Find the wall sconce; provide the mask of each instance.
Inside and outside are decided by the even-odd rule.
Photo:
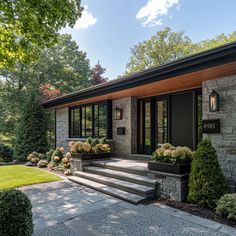
[[[210,112],[214,112],[219,111],[219,95],[214,89],[209,96],[209,110]]]
[[[115,120],[122,120],[122,113],[123,113],[122,109],[116,106],[114,110],[114,111]]]

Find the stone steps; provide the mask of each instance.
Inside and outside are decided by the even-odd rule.
[[[110,169],[103,168],[95,166],[91,166],[89,167],[85,167],[84,170],[89,173],[96,174],[100,175],[114,178],[126,181],[130,181],[129,182],[147,186],[155,188],[156,186],[156,181],[148,178],[148,177],[141,175],[134,174],[126,172],[119,171]]]
[[[138,175],[147,176],[147,169],[143,169],[142,167],[136,166],[138,167],[132,166],[132,168],[131,169],[129,165],[120,165],[120,163],[115,162],[114,158],[113,161],[107,160],[109,161],[94,161],[93,160],[92,165],[95,166],[108,169],[124,172]]]
[[[151,187],[139,184],[126,181],[115,178],[105,176],[97,174],[85,172],[83,172],[78,171],[74,173],[74,177],[75,176],[93,181],[102,184],[118,189],[131,193],[147,198],[153,198],[155,195],[155,187]]]
[[[95,181],[90,180],[76,176],[72,176],[68,177],[68,179],[74,182],[88,187],[99,191],[107,194],[118,198],[122,200],[124,200],[133,204],[137,204],[141,203],[146,200],[146,198],[129,192],[124,191],[120,189],[114,188],[110,186],[108,186],[104,184],[99,183]]]

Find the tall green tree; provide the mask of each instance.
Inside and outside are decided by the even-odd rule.
[[[15,144],[14,145],[14,157],[19,160],[25,161],[27,157],[30,153],[35,151],[42,153],[46,153],[48,148],[47,135],[47,119],[45,115],[45,112],[41,104],[37,93],[32,91],[28,99],[24,105],[22,111],[21,118],[17,128]]]
[[[184,34],[184,32],[174,32],[168,27],[163,30],[158,32],[149,39],[142,42],[136,45],[131,48],[131,55],[128,62],[126,66],[126,74],[128,74],[146,69],[155,66],[163,64],[169,61],[175,60],[190,54],[194,51],[194,45],[189,37]]]
[[[0,68],[8,68],[13,67],[16,61],[24,62],[28,62],[37,56],[38,48],[42,48],[50,46],[57,41],[58,33],[59,30],[67,25],[73,27],[76,21],[80,16],[83,9],[80,5],[80,0],[59,0],[55,1],[39,0],[5,0],[0,2]]]
[[[131,55],[128,62],[126,66],[126,74],[130,74],[139,71],[149,68],[153,66],[157,66],[186,56],[206,50],[231,42],[236,41],[236,31],[231,33],[227,35],[221,34],[211,39],[204,40],[199,42],[195,43],[183,32],[174,32],[169,28],[165,28],[154,35],[148,40],[142,42],[136,45],[131,48]]]

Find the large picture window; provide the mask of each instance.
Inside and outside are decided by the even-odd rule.
[[[105,101],[107,102],[95,103],[96,104],[83,105],[76,107],[74,107],[70,108],[70,137],[73,138],[100,137],[104,137],[111,138],[111,116],[112,115],[111,108],[111,101]]]

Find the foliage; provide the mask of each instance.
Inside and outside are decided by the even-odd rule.
[[[33,152],[29,154],[27,158],[28,161],[27,164],[29,166],[37,165],[41,160],[45,159],[46,155],[41,153]]]
[[[0,162],[12,162],[13,160],[13,150],[9,147],[5,145],[0,143]]]
[[[126,74],[130,74],[139,71],[155,66],[161,65],[168,62],[196,53],[206,50],[231,42],[236,41],[236,31],[228,35],[223,34],[219,35],[212,39],[205,40],[195,43],[183,32],[174,32],[168,27],[158,32],[149,39],[139,43],[131,48],[131,55],[128,62],[126,66]]]
[[[39,170],[41,169],[28,167],[21,165],[9,165],[7,166],[0,166],[0,174],[1,172],[0,179],[0,191],[3,190],[16,188],[29,185],[40,183],[46,183],[61,180],[61,178],[56,175],[50,173],[45,171]]]
[[[236,222],[236,193],[231,193],[233,194],[226,194],[224,195],[218,200],[216,210],[217,213],[227,217],[229,219],[235,220]]]
[[[90,137],[84,142],[79,141],[77,142],[71,141],[69,144],[70,152],[73,153],[77,153],[81,154],[88,153],[106,153],[111,151],[110,145],[106,143],[106,138],[96,139],[98,138],[93,139]]]
[[[131,55],[128,62],[126,66],[127,71],[125,72],[128,74],[146,69],[150,67],[160,65],[165,63],[169,61],[175,60],[190,54],[193,53],[193,48],[194,46],[192,42],[189,37],[184,34],[184,32],[174,32],[168,27],[158,32],[149,39],[142,42],[136,45],[131,48]]]
[[[51,157],[51,160],[55,162],[61,162],[61,161],[63,158],[63,153],[61,148],[57,147],[53,153]]]
[[[19,160],[25,161],[28,155],[32,152],[46,153],[48,148],[47,137],[47,122],[44,111],[37,97],[34,93],[31,93],[28,100],[23,108],[21,119],[18,126],[16,136],[16,140],[14,146],[14,157]]]
[[[3,236],[31,236],[33,233],[32,207],[31,203],[29,199],[24,193],[19,190],[8,190],[6,191],[0,192],[0,235]]]
[[[43,102],[45,101],[59,97],[62,95],[60,91],[60,89],[54,89],[56,88],[49,83],[46,84],[42,85],[41,85],[39,89],[42,95],[41,101]]]
[[[46,153],[46,157],[49,162],[51,161],[51,158],[54,151],[55,150],[51,149],[47,152]]]
[[[192,150],[187,147],[180,147],[182,146],[175,147],[168,143],[164,144],[154,152],[153,151],[153,156],[152,156],[155,161],[167,163],[179,164],[184,163],[191,162],[192,160]]]
[[[39,49],[53,45],[57,40],[59,30],[67,25],[73,27],[77,20],[81,15],[82,9],[80,5],[80,0],[37,1],[29,0],[30,1],[20,0],[5,0],[0,2],[0,39],[1,43],[0,48],[0,68],[8,68],[13,67],[16,61],[28,62],[36,58]]]
[[[92,85],[95,85],[100,84],[106,82],[107,82],[108,78],[102,76],[106,71],[106,69],[101,66],[99,62],[97,63],[99,64],[94,65],[96,66],[92,68],[91,71],[91,81]]]
[[[189,182],[189,186],[188,201],[195,203],[199,205],[208,207],[210,208],[214,208],[218,199],[225,193],[228,191],[228,188],[223,174],[219,164],[216,151],[212,145],[211,140],[204,139],[199,143],[198,147],[193,156],[193,158],[190,175]]]
[[[37,164],[37,165],[39,168],[43,168],[47,167],[47,166],[49,162],[46,160],[40,160]]]

